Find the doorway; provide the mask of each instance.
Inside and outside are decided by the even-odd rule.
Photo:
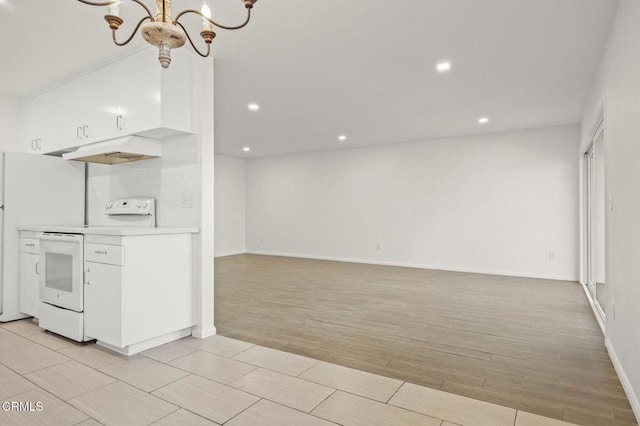
[[[602,124],[596,132],[592,142],[585,154],[585,176],[586,223],[586,245],[585,250],[586,268],[585,275],[587,287],[592,297],[597,312],[604,323],[606,314],[605,252],[606,248],[605,223],[606,201],[605,188],[605,154],[604,150],[605,136],[604,128]]]

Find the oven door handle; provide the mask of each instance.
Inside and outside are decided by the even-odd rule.
[[[45,241],[73,242],[80,242],[83,240],[83,236],[80,234],[48,234],[42,233],[37,236],[38,239]]]

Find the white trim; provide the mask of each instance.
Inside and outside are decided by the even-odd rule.
[[[343,258],[335,257],[286,253],[247,250],[247,254],[289,257],[311,259],[358,263],[378,265],[406,267],[424,269],[441,270],[445,271],[462,272],[495,275],[555,280],[570,281],[578,281],[577,275],[570,276],[560,275],[553,275],[532,273],[471,268],[448,266],[407,263],[403,262],[381,261],[366,259]]]
[[[247,252],[244,250],[240,251],[235,251],[223,252],[214,256],[216,258],[229,256],[242,254],[246,254]]]
[[[580,173],[579,188],[580,212],[579,210],[580,232],[579,238],[580,254],[580,282],[583,287],[588,300],[603,333],[606,338],[606,325],[605,327],[606,316],[601,304],[595,299],[591,292],[590,286],[587,282],[590,275],[588,270],[589,266],[588,244],[587,239],[589,223],[588,218],[589,207],[587,203],[590,198],[585,195],[588,188],[587,179],[587,167],[588,157],[590,153],[595,154],[596,143],[605,130],[605,122],[604,109],[602,100],[592,127],[591,135],[585,147],[581,150],[579,168]],[[608,259],[610,250],[608,240],[605,236],[605,281],[609,283],[609,263]],[[609,212],[605,210],[605,235],[608,235],[608,224]],[[606,166],[605,169],[605,204],[608,197],[606,187]],[[607,299],[604,304],[609,304]]]
[[[592,296],[588,286],[585,282],[580,282],[581,285],[584,291],[590,305],[593,311],[599,325],[604,336],[606,336],[605,325],[603,318],[599,310],[600,309],[598,305],[594,300]]]
[[[194,239],[196,246],[194,253],[195,282],[194,287],[194,321],[198,329],[205,330],[211,330],[214,326],[214,288],[215,284],[214,261],[214,227],[215,206],[214,193],[215,189],[214,156],[214,125],[213,121],[214,111],[214,59],[210,58],[205,60],[199,60],[195,66],[198,92],[197,100],[197,110],[200,180],[199,194],[200,200],[200,232]]]
[[[640,420],[640,403],[625,373],[621,363],[610,340],[606,337],[605,341],[605,345],[607,349],[615,370],[620,380],[627,397],[629,401],[636,419],[636,421]]]
[[[580,154],[584,154],[588,147],[593,141],[593,137],[606,118],[605,113],[605,105],[604,94],[599,100],[595,108],[595,112],[591,119],[591,129],[585,134],[584,128],[582,128],[581,139],[579,148]]]
[[[191,333],[192,336],[196,338],[203,339],[217,334],[217,331],[215,327],[214,327],[204,330],[198,327],[194,327]]]
[[[109,349],[120,354],[130,356],[149,349],[177,340],[190,335],[192,332],[191,328],[186,328],[184,329],[175,331],[153,338],[144,341],[129,345],[123,348],[118,347],[98,340],[96,344]]]

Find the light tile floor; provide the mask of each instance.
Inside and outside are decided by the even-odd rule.
[[[171,426],[208,425],[257,426],[266,425],[318,426],[335,424],[360,426],[414,425],[427,426],[568,426],[568,423],[352,369],[219,336],[203,339],[185,338],[130,357],[121,356],[91,343],[79,344],[41,329],[30,319],[0,325],[0,425],[86,426],[99,425],[133,426],[150,424]],[[23,411],[10,410],[11,402],[23,402]],[[36,403],[43,403],[41,412]]]

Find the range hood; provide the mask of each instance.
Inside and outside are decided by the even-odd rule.
[[[80,147],[76,150],[62,155],[64,159],[93,163],[110,164],[108,165],[118,164],[158,157],[162,156],[162,143],[160,140],[136,136],[129,136],[86,145]]]

